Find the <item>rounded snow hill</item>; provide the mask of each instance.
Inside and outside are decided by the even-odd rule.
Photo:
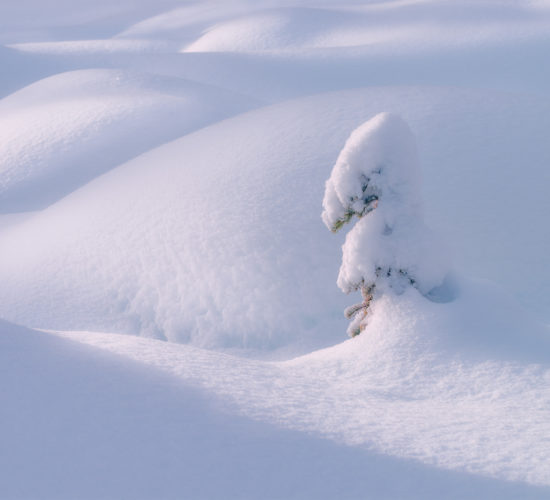
[[[53,202],[94,177],[147,150],[210,123],[251,108],[254,104],[251,100],[228,91],[184,80],[116,70],[97,69],[68,72],[41,80],[7,97],[0,101],[0,129],[3,139],[0,145],[0,213],[38,209]]]
[[[252,52],[354,47],[367,46],[376,50],[406,53],[412,49],[434,51],[434,46],[452,48],[500,43],[504,40],[522,42],[529,40],[547,40],[548,12],[539,6],[496,5],[472,3],[464,10],[464,2],[425,2],[393,2],[358,5],[330,5],[325,8],[297,6],[289,3],[285,7],[271,8],[268,2],[263,9],[239,15],[234,11],[232,16],[209,26],[199,38],[185,47],[184,52]]]
[[[6,228],[0,242],[0,314],[10,320],[41,328],[123,332],[212,347],[274,348],[296,343],[326,345],[343,338],[347,323],[341,311],[356,300],[343,294],[336,287],[343,237],[328,232],[320,218],[324,184],[343,145],[353,129],[381,111],[397,112],[407,121],[417,138],[424,175],[426,222],[454,248],[459,265],[469,273],[497,281],[534,311],[548,311],[550,237],[544,231],[548,209],[550,147],[545,132],[549,129],[550,103],[537,97],[468,90],[428,88],[371,88],[314,96],[257,110],[206,128],[143,155],[98,178],[32,218]]]
[[[262,10],[268,2],[264,1],[254,4],[236,1],[231,2],[215,0],[201,0],[180,5],[176,8],[159,13],[151,17],[141,20],[137,23],[128,27],[118,34],[116,38],[144,39],[184,41],[196,39],[202,32],[213,24],[244,15],[253,11]]]
[[[211,27],[197,40],[185,47],[184,52],[255,52],[269,50],[294,50],[306,47],[315,47],[323,44],[319,39],[327,36],[327,32],[349,25],[354,18],[354,14],[346,14],[332,10],[293,7],[280,9],[265,9],[256,13],[245,15],[219,23]]]
[[[548,437],[550,430],[550,331],[533,320],[513,301],[488,282],[460,279],[456,284],[462,292],[457,300],[444,304],[429,302],[413,289],[399,296],[385,296],[375,303],[367,330],[357,337],[328,348],[286,361],[249,360],[188,346],[134,337],[92,332],[59,332],[62,336],[123,355],[192,383],[224,399],[229,407],[244,415],[353,446],[421,462],[434,467],[550,487]],[[475,496],[459,494],[458,498],[479,498]],[[405,498],[400,494],[388,498]]]

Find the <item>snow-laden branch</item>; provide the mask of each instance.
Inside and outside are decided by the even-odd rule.
[[[343,249],[343,258],[337,284],[346,293],[362,289],[363,302],[347,309],[346,316],[353,320],[348,331],[353,337],[365,328],[367,311],[374,297],[390,289],[397,294],[401,293],[409,286],[413,286],[424,294],[441,285],[448,272],[447,253],[438,240],[423,223],[420,189],[420,170],[414,137],[408,126],[400,117],[387,113],[381,113],[354,130],[339,155],[326,186],[322,217],[324,222],[331,231],[336,232],[355,216],[359,219],[347,236]]]

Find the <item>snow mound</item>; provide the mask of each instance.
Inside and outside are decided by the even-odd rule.
[[[56,75],[37,82],[7,97],[0,101],[0,128],[3,138],[0,148],[0,212],[32,210],[52,202],[105,171],[153,147],[212,122],[253,107],[252,101],[227,91],[174,78],[159,77],[119,70],[82,70]]]
[[[547,472],[548,454],[547,442],[550,365],[550,330],[535,322],[507,296],[486,283],[461,281],[458,299],[447,304],[435,304],[425,300],[413,288],[400,296],[385,295],[374,304],[369,326],[359,337],[335,347],[288,362],[288,368],[294,376],[304,379],[322,376],[321,387],[336,398],[320,414],[331,414],[331,422],[317,424],[347,443],[376,443],[374,447],[399,456],[415,456],[444,468],[457,466],[466,471],[478,470],[490,475],[549,485]],[[534,438],[529,444],[524,440],[528,435]]]
[[[117,38],[144,39],[158,39],[183,41],[196,38],[204,30],[219,22],[241,16],[256,10],[261,10],[265,8],[266,2],[262,2],[257,5],[238,1],[228,2],[217,0],[206,0],[199,2],[192,2],[141,20],[137,23],[128,27],[117,35]]]
[[[486,282],[461,280],[456,285],[461,289],[458,299],[445,305],[428,302],[412,287],[400,296],[386,294],[375,303],[372,321],[361,335],[344,343],[288,361],[270,362],[243,359],[181,345],[117,335],[77,332],[61,335],[120,354],[165,371],[224,399],[231,410],[249,417],[356,447],[416,461],[442,469],[467,472],[509,481],[517,481],[549,487],[548,465],[550,454],[547,439],[550,428],[550,331],[534,321],[507,296]]]
[[[287,8],[285,9],[266,9],[254,14],[243,16],[217,24],[208,29],[200,38],[186,47],[183,51],[190,52],[259,52],[269,50],[299,49],[303,47],[312,47],[316,46],[315,40],[331,27],[338,23],[339,19],[346,16],[335,11],[307,8]]]
[[[405,89],[361,89],[317,96],[257,110],[203,129],[144,155],[104,175],[35,216],[5,229],[0,242],[0,315],[26,325],[63,330],[82,329],[147,335],[209,347],[231,346],[272,348],[298,342],[327,346],[343,336],[347,325],[342,313],[349,301],[335,286],[343,240],[327,231],[318,217],[326,179],[352,129],[385,109],[402,115],[416,135],[424,172],[426,222],[456,250],[457,262],[472,274],[493,279],[514,295],[532,309],[547,310],[549,274],[544,272],[550,240],[539,228],[545,227],[548,199],[544,175],[550,151],[544,132],[550,112],[549,103],[537,97],[429,88]],[[516,185],[529,185],[531,194],[511,211],[502,210],[517,196]],[[509,229],[513,226],[516,238],[510,242]]]
[[[530,40],[544,40],[547,36],[547,12],[535,5],[495,4],[484,3],[478,6],[474,1],[465,10],[462,2],[393,2],[356,5],[344,4],[337,7],[333,5],[299,6],[290,2],[285,6],[264,4],[264,8],[255,12],[240,15],[235,8],[226,19],[216,22],[216,17],[208,19],[210,23],[199,38],[185,47],[184,52],[230,52],[301,51],[309,49],[323,49],[364,47],[375,52],[387,53],[391,52],[432,51],[441,49],[462,50],[466,47],[501,44],[504,40],[524,43]]]

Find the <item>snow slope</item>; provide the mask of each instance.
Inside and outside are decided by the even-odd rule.
[[[185,346],[132,337],[80,332],[61,334],[66,337],[102,348],[153,366],[223,397],[232,411],[286,428],[304,431],[311,435],[327,437],[334,441],[421,462],[445,469],[479,473],[504,480],[550,486],[549,463],[550,341],[548,329],[534,322],[506,296],[487,283],[461,281],[461,298],[447,304],[429,303],[413,289],[399,297],[386,295],[375,304],[368,330],[359,336],[341,344],[288,361],[274,362],[246,360]],[[510,315],[502,318],[503,307]]]
[[[56,75],[37,82],[3,99],[0,103],[0,129],[4,139],[0,148],[0,209],[2,213],[41,208],[70,192],[80,185],[124,161],[167,141],[205,125],[252,107],[253,101],[230,92],[178,79],[116,70],[80,70]]]
[[[461,1],[361,2],[301,1],[298,6],[293,0],[252,2],[211,0],[185,3],[164,3],[134,0],[133,16],[147,8],[156,11],[153,16],[133,23],[127,7],[132,1],[121,3],[119,14],[79,26],[80,36],[64,36],[63,31],[38,38],[11,38],[7,42],[21,50],[44,55],[39,59],[62,66],[64,70],[102,67],[144,69],[223,87],[261,99],[279,100],[325,91],[374,85],[442,85],[476,87],[545,93],[550,81],[550,71],[546,63],[549,10],[545,1],[528,2],[502,1],[467,2]],[[128,23],[114,34],[111,22],[121,24]],[[66,17],[71,9],[57,10],[58,16]],[[188,52],[193,46],[202,52]],[[81,15],[89,15],[86,9],[81,9]],[[21,31],[26,23],[15,25]],[[6,0],[8,4],[19,5],[13,0]],[[133,53],[120,54],[122,48]],[[22,22],[18,16],[10,21]]]
[[[418,499],[444,496],[448,498],[540,498],[548,492],[544,488],[485,478],[466,473],[441,470],[412,461],[384,456],[369,450],[340,445],[317,437],[231,414],[225,402],[200,390],[193,380],[208,373],[211,378],[221,366],[235,382],[235,376],[260,375],[259,386],[272,383],[266,377],[274,368],[248,364],[223,355],[182,346],[173,351],[168,343],[140,340],[132,346],[128,337],[93,335],[96,340],[115,342],[118,350],[133,349],[135,358],[148,353],[148,363],[137,362],[127,357],[103,352],[65,339],[0,322],[0,384],[3,400],[0,410],[2,449],[0,456],[0,497],[14,499],[25,498],[86,499],[119,498],[251,498],[395,498]],[[193,367],[192,377],[182,381],[181,374],[166,373],[178,367]],[[154,358],[163,369],[150,366]]]
[[[466,2],[467,8],[452,2],[438,2],[433,0],[420,2],[366,2],[353,5],[340,5],[332,3],[320,8],[313,5],[307,7],[289,6],[269,8],[239,16],[216,24],[205,31],[203,35],[183,50],[194,52],[224,52],[293,51],[308,49],[357,47],[367,47],[374,50],[403,49],[402,45],[407,44],[405,51],[432,50],[433,43],[448,48],[497,43],[503,40],[547,39],[548,10],[532,5],[493,3]]]
[[[322,95],[266,108],[211,126],[142,156],[97,179],[56,204],[16,226],[0,242],[0,316],[30,326],[65,330],[81,329],[141,334],[213,347],[273,348],[293,343],[327,345],[338,340],[346,324],[341,312],[350,301],[335,287],[342,239],[327,233],[319,217],[324,184],[347,136],[356,126],[383,109],[401,113],[416,134],[425,175],[426,222],[454,248],[459,266],[466,273],[496,280],[534,311],[548,312],[549,269],[544,266],[549,251],[550,237],[543,231],[547,202],[544,178],[550,149],[544,133],[550,113],[549,103],[533,97],[459,90],[429,88],[360,90]],[[511,212],[504,209],[515,197],[517,184],[529,184],[531,193]],[[509,239],[510,227],[514,229],[514,242]],[[528,152],[518,144],[529,144]]]
[[[332,0],[120,0],[2,0],[0,14],[0,317],[25,327],[0,321],[0,498],[421,498],[550,498],[550,392],[550,305],[549,160],[549,49],[550,7],[547,0],[351,0],[339,3]],[[328,233],[320,217],[325,182],[352,130],[382,111],[401,114],[416,137],[420,159],[425,221],[453,250],[452,302],[428,302],[413,289],[400,296],[387,294],[374,304],[368,330],[346,342],[343,309],[357,300],[336,288],[343,236]]]

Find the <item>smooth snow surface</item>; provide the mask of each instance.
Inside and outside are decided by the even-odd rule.
[[[363,334],[339,345],[284,362],[272,362],[245,360],[222,354],[132,337],[76,332],[64,336],[108,350],[156,367],[223,397],[229,406],[240,414],[280,426],[330,438],[335,441],[452,470],[481,473],[485,476],[550,486],[550,406],[550,347],[549,330],[533,322],[509,299],[488,283],[460,282],[461,298],[446,304],[428,302],[413,289],[400,296],[386,295],[375,303],[368,329]],[[502,318],[503,307],[510,315]]]
[[[41,208],[73,190],[83,183],[128,159],[161,143],[217,120],[252,107],[250,100],[219,89],[173,78],[161,77],[111,70],[82,70],[52,76],[31,85],[3,99],[0,103],[0,129],[3,139],[0,149],[0,209],[3,213],[31,208]]]
[[[550,212],[550,65],[550,3],[546,0],[302,0],[4,0],[0,1],[0,394],[0,498],[194,498],[506,499],[550,497],[550,332],[550,233],[547,219]],[[404,185],[390,183],[404,205],[396,213],[377,210],[352,230],[363,235],[347,263],[369,256],[422,267],[425,287],[377,297],[367,328],[358,338],[346,341],[343,309],[358,298],[341,293],[336,283],[346,234],[330,234],[320,217],[326,182],[334,166],[352,163],[354,173],[369,173],[380,146],[386,158],[409,159]],[[401,116],[411,132],[389,126],[387,136],[363,144],[359,127],[381,113]],[[354,194],[340,177],[325,201],[325,221],[338,219]],[[383,230],[398,216],[405,246],[371,246],[371,228]],[[344,281],[354,281],[350,265]]]
[[[0,377],[2,439],[0,497],[12,499],[46,498],[65,499],[236,498],[243,499],[316,498],[414,499],[437,498],[542,498],[549,492],[546,488],[488,478],[462,471],[453,471],[324,439],[319,434],[286,429],[280,422],[267,423],[234,414],[225,397],[213,396],[222,388],[232,388],[242,399],[250,389],[253,396],[264,390],[262,405],[272,397],[274,404],[292,379],[293,370],[308,377],[300,383],[307,387],[313,381],[308,370],[282,365],[260,364],[197,348],[131,337],[98,334],[78,335],[79,340],[92,341],[121,354],[105,353],[78,343],[0,322]],[[299,392],[286,399],[289,404],[295,403]],[[293,408],[294,415],[310,413]]]

